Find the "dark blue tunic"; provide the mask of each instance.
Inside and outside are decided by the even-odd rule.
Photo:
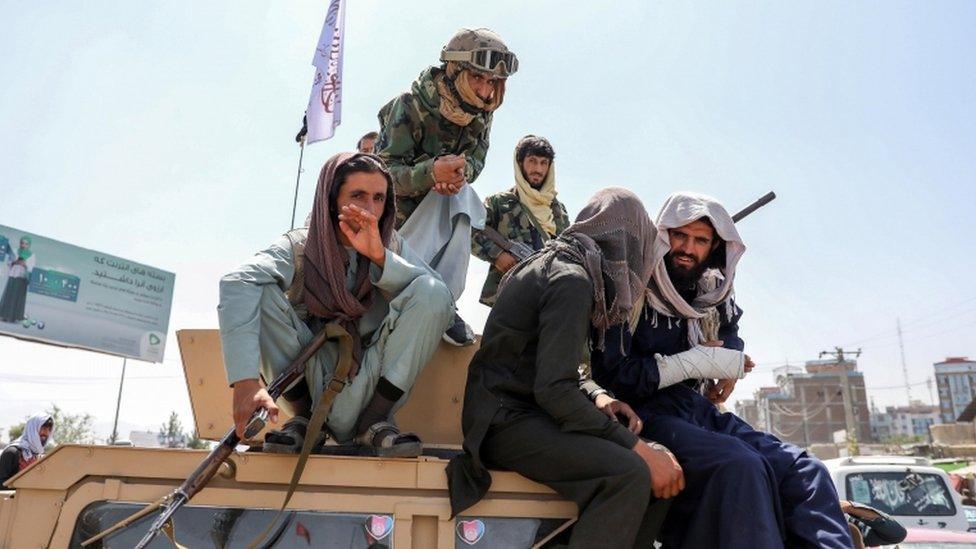
[[[660,376],[654,354],[671,355],[689,350],[686,321],[646,312],[641,318],[633,334],[619,325],[607,332],[603,351],[593,351],[592,370],[595,381],[632,406],[644,422],[643,437],[666,445],[676,456],[685,471],[686,489],[675,498],[660,538],[665,547],[764,548],[795,547],[846,548],[853,546],[845,519],[839,507],[837,493],[823,465],[799,447],[779,441],[776,437],[756,430],[732,413],[722,413],[695,389],[696,380],[658,390]],[[743,351],[744,343],[738,336],[738,321],[743,311],[736,306],[730,318],[723,304],[719,309],[721,320],[719,335],[724,347]]]

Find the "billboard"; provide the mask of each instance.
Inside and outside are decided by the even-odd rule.
[[[152,362],[162,362],[171,308],[175,274],[100,252],[79,247],[0,224],[0,334],[62,346],[75,347]]]

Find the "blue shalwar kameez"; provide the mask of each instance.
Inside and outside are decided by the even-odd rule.
[[[634,408],[645,424],[641,436],[665,444],[676,456],[684,470],[687,488],[674,499],[660,537],[665,547],[743,549],[795,547],[812,548],[851,548],[853,544],[831,479],[821,462],[796,446],[756,430],[734,414],[721,412],[695,389],[697,379],[658,390],[660,376],[654,354],[673,355],[690,349],[686,320],[658,315],[649,308],[640,318],[632,335],[625,325],[612,328],[606,335],[604,350],[594,352],[592,366],[594,380]],[[730,319],[726,307],[718,307],[720,315],[719,338],[727,349],[743,350],[745,344],[737,335],[741,310],[736,306]]]

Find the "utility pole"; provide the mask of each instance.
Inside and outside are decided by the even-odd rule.
[[[836,357],[836,361],[841,368],[841,384],[845,413],[846,437],[849,457],[859,455],[859,449],[857,439],[857,427],[854,415],[849,375],[844,365],[845,361],[845,350],[836,346],[834,351],[822,351],[819,356],[822,358],[827,355]],[[850,353],[857,357],[862,353],[860,348],[856,352]]]
[[[912,398],[910,385],[908,377],[908,373],[904,350],[901,326],[900,325],[900,319],[896,318],[896,322],[899,344],[903,373],[907,397],[909,407],[912,403]]]
[[[123,357],[123,366],[121,375],[115,415],[112,433],[109,444],[113,444],[114,445],[117,440],[117,430],[119,415],[122,392],[124,381],[127,359]]]
[[[929,377],[926,382],[928,390],[930,402],[930,406],[931,405],[935,406],[936,404],[933,394],[933,381],[931,377]]]

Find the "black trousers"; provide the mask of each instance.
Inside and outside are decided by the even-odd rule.
[[[490,428],[480,450],[484,460],[490,468],[511,470],[537,482],[544,484],[578,505],[580,518],[574,526],[570,542],[570,548],[615,548],[626,549],[651,547],[666,512],[669,501],[652,501],[650,473],[644,461],[632,450],[596,436],[563,432],[547,414],[503,412],[508,415]]]

